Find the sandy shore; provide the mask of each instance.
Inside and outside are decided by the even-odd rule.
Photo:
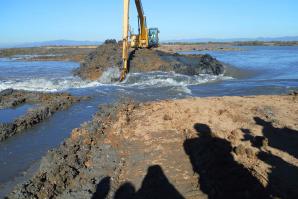
[[[113,107],[102,107],[100,112],[94,116],[93,121],[85,124],[79,129],[74,129],[70,137],[58,148],[50,152],[42,161],[40,169],[30,181],[16,188],[9,198],[41,198],[45,197],[64,198],[298,198],[298,95],[286,96],[225,97],[203,98],[194,98],[154,102],[142,104],[128,103]]]

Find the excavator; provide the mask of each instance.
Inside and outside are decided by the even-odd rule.
[[[129,12],[130,0],[124,0],[124,5],[123,28],[123,46],[122,55],[123,63],[122,70],[120,78],[120,81],[126,80],[125,79],[128,72],[129,50],[130,47],[135,49],[140,48],[147,48],[158,47],[159,43],[159,37],[158,39],[159,32],[158,28],[147,28],[146,16],[144,15],[144,11],[142,5],[141,0],[135,0],[135,4],[137,9],[138,15],[138,34],[135,34],[131,33],[130,29],[129,20]]]

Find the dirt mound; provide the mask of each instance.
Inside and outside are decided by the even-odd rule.
[[[209,55],[182,55],[164,52],[152,49],[138,49],[130,53],[130,61],[129,68],[131,72],[139,72],[162,71],[174,71],[177,73],[188,75],[209,74],[215,75],[224,74],[224,68],[223,64],[218,61],[214,58]],[[74,71],[74,74],[82,78],[82,79],[95,80],[101,77],[102,73],[111,67],[116,67],[120,68],[122,64],[122,52],[121,48],[119,44],[109,43],[100,46],[93,52],[89,54],[81,64],[79,68]]]
[[[29,109],[26,114],[14,119],[11,123],[0,123],[0,142],[35,125],[48,118],[53,114],[58,111],[64,110],[70,107],[74,103],[79,101],[84,98],[74,97],[67,93],[51,93],[35,92],[23,91],[8,89],[0,92],[0,109],[14,108],[23,104],[30,104],[34,105],[33,108]]]
[[[296,95],[286,96],[230,97],[212,98],[196,98],[137,104],[130,103],[113,107],[103,107],[99,113],[95,115],[93,121],[84,125],[79,129],[74,129],[70,137],[59,148],[48,153],[43,160],[39,171],[31,180],[15,189],[7,198],[182,198],[210,198],[214,199],[229,198],[297,198],[298,194],[298,157],[297,148],[298,140],[297,107],[298,99]]]

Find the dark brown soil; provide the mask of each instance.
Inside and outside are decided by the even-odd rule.
[[[139,72],[162,71],[173,71],[177,73],[188,75],[208,74],[217,75],[224,73],[224,65],[209,55],[182,55],[165,52],[153,49],[140,49],[133,51],[131,51],[130,55],[129,68],[130,72]],[[79,68],[74,71],[74,74],[84,79],[93,80],[100,78],[104,71],[111,67],[116,67],[120,68],[122,65],[122,54],[121,47],[117,44],[107,44],[99,46],[94,52],[89,54],[81,64]]]
[[[80,101],[80,98],[74,97],[67,93],[52,93],[32,92],[15,90],[11,89],[8,89],[0,92],[0,108],[12,108],[26,103],[35,105],[35,107],[28,110],[26,114],[17,118],[11,123],[0,123],[0,141],[2,141],[35,125],[48,118],[53,114],[58,111],[64,110],[70,107],[74,103]]]

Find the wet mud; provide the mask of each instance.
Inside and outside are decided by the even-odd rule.
[[[30,107],[25,113],[13,119],[12,121],[0,123],[0,141],[5,140],[10,137],[36,125],[42,121],[48,118],[53,114],[58,111],[64,110],[70,107],[74,103],[79,102],[82,98],[74,97],[67,93],[49,93],[35,92],[15,90],[11,89],[8,89],[0,92],[0,114],[4,114],[5,112],[1,113],[1,109],[4,110],[11,109],[13,112],[13,108],[17,109],[19,107],[29,105]]]
[[[177,73],[191,76],[194,75],[204,74],[219,75],[224,73],[225,67],[222,63],[217,60],[209,55],[181,55],[176,53],[172,53],[161,51],[154,49],[139,49],[135,50],[131,50],[130,54],[129,63],[129,68],[130,72],[140,72],[163,71],[173,71]],[[93,52],[86,56],[80,67],[74,71],[74,74],[84,79],[91,80],[96,80],[100,78],[104,71],[112,67],[121,68],[122,64],[122,52],[120,44],[110,43],[99,46],[94,52]]]
[[[114,106],[102,106],[91,122],[83,124],[81,128],[74,129],[70,137],[56,149],[49,152],[42,160],[40,168],[33,178],[13,190],[6,198],[203,198],[297,198],[297,181],[298,167],[296,146],[298,142],[297,105],[298,99],[296,94],[286,96],[228,97],[204,98],[195,98],[144,103],[124,102]]]

